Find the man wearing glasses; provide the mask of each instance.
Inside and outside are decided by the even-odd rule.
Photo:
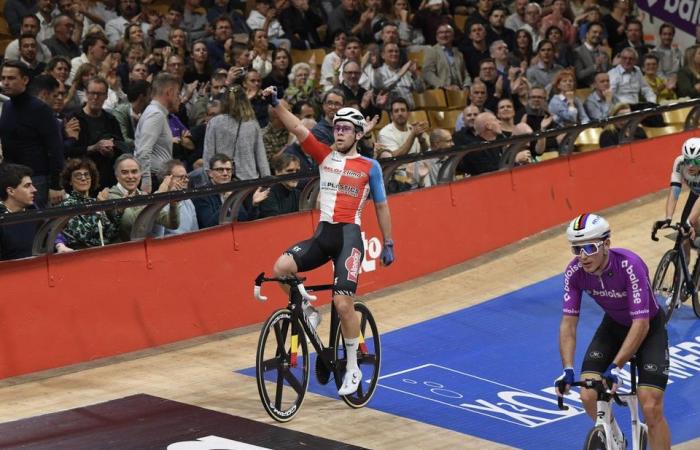
[[[269,87],[263,92],[285,126],[298,140],[303,150],[313,158],[319,166],[320,178],[320,188],[319,199],[321,214],[320,222],[313,237],[292,246],[279,257],[273,268],[276,277],[291,276],[317,268],[332,260],[334,264],[333,301],[340,317],[347,358],[347,365],[339,395],[350,395],[357,391],[362,375],[357,363],[357,352],[360,336],[359,320],[354,310],[353,299],[357,288],[361,264],[364,256],[364,246],[360,227],[362,210],[370,194],[374,202],[377,218],[384,240],[381,258],[383,265],[390,265],[394,259],[393,244],[391,230],[391,218],[385,192],[381,169],[377,161],[358,154],[357,145],[366,133],[370,132],[373,125],[368,125],[360,112],[353,108],[341,108],[336,111],[332,121],[335,149],[317,139],[301,122],[298,118],[280,104],[274,87]],[[313,309],[308,318],[316,327],[320,321],[320,317]]]
[[[581,379],[602,379],[613,393],[621,381],[622,368],[635,354],[638,362],[638,398],[647,424],[651,449],[670,449],[669,428],[663,412],[664,390],[668,381],[669,357],[664,311],[660,308],[652,291],[647,266],[639,256],[629,250],[610,247],[610,228],[606,219],[594,214],[582,214],[571,222],[566,232],[574,257],[565,270],[564,279],[563,313],[559,337],[561,360],[565,371],[556,381],[568,391],[575,378],[573,366],[576,343],[576,332],[583,292],[587,293],[604,310],[605,314],[585,354],[581,369]],[[581,399],[588,415],[595,421],[597,393],[591,389],[582,389]],[[621,448],[625,448],[625,439],[616,421],[613,421],[613,437]]]
[[[113,167],[117,157],[123,153],[127,148],[123,138],[119,124],[114,116],[103,109],[108,93],[108,85],[106,79],[99,77],[95,77],[88,82],[86,92],[86,105],[75,114],[79,124],[79,134],[74,146],[66,146],[66,153],[68,157],[75,158],[88,157],[94,162],[98,170],[100,183],[97,189],[113,186],[116,182]]]

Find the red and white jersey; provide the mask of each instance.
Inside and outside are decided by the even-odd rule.
[[[321,221],[332,223],[350,223],[361,224],[361,212],[370,192],[375,203],[386,201],[386,197],[381,168],[377,161],[360,155],[348,156],[333,150],[328,146],[318,141],[314,135],[310,134],[301,144],[303,150],[314,159],[319,166],[320,178],[320,198]]]

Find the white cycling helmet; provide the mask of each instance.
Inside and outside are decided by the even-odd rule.
[[[567,229],[567,237],[570,242],[579,242],[606,239],[610,237],[610,228],[608,222],[602,217],[595,214],[582,214],[572,220]]]
[[[685,159],[695,159],[700,158],[700,138],[694,137],[685,141],[682,148],[682,153]]]
[[[364,132],[366,128],[366,122],[364,117],[361,112],[354,108],[349,107],[345,107],[338,110],[335,115],[333,119],[333,126],[339,121],[346,121],[352,123],[355,127],[356,132]]]

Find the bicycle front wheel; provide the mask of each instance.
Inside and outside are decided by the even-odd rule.
[[[669,250],[663,256],[660,261],[655,273],[652,284],[652,290],[659,304],[666,309],[666,323],[668,323],[673,313],[677,307],[681,297],[680,274],[678,266],[677,250]]]
[[[258,344],[256,356],[256,376],[258,391],[265,410],[275,420],[281,422],[289,422],[301,408],[309,382],[309,363],[308,350],[305,336],[300,325],[292,323],[292,312],[287,309],[280,309],[273,313],[262,328]]]
[[[606,434],[603,426],[598,425],[600,426],[596,426],[590,430],[586,438],[583,449],[586,450],[607,450],[607,443]]]
[[[357,302],[353,305],[360,324],[360,342],[357,352],[358,365],[363,375],[362,380],[357,391],[353,394],[342,397],[346,404],[353,408],[359,408],[365,406],[371,399],[375,391],[379,377],[381,361],[381,349],[380,338],[376,323],[368,307],[362,303]],[[342,375],[345,371],[347,359],[344,342],[339,323],[336,335],[335,345],[336,375],[336,382],[339,388],[342,381]]]

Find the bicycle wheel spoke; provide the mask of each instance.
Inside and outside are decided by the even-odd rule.
[[[284,378],[295,391],[299,394],[300,394],[304,391],[304,387],[303,386],[300,382],[290,371],[286,371],[284,375]]]
[[[276,370],[280,369],[283,365],[283,361],[278,357],[276,357],[263,361],[261,364],[261,369],[262,367],[264,373],[272,370]]]
[[[275,406],[277,409],[281,409],[282,401],[283,388],[284,386],[283,381],[285,370],[279,370],[277,374],[277,383],[275,397]]]
[[[286,337],[286,332],[287,326],[286,322],[282,324],[279,323],[274,326],[274,330],[277,344],[277,355],[285,355],[286,353],[285,347]]]
[[[361,315],[360,326],[360,331],[363,335],[363,337],[366,333],[367,317],[367,316],[363,314]]]

